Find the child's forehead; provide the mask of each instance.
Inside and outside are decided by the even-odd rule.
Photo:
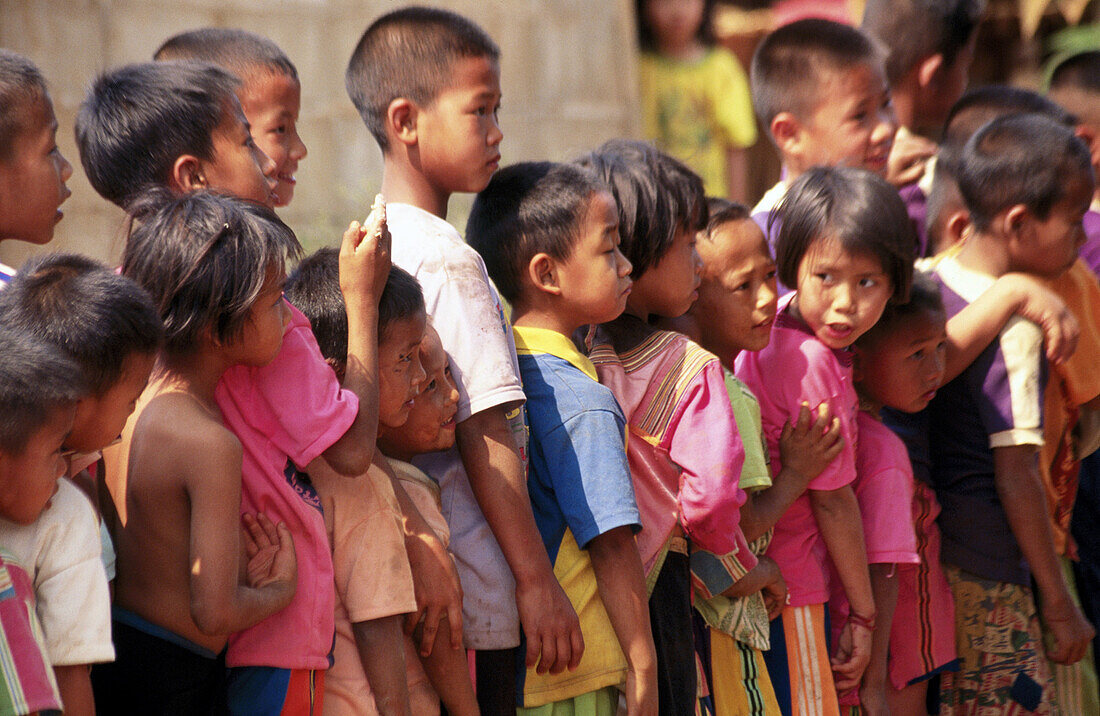
[[[424,338],[427,327],[427,314],[422,310],[409,315],[392,319],[381,329],[379,342],[380,346],[396,350],[402,350],[410,346],[419,344]]]
[[[869,95],[875,95],[888,90],[888,84],[883,66],[879,61],[868,59],[847,64],[820,63],[814,68],[816,92],[812,102],[808,102],[806,106],[811,107],[811,112],[816,113],[829,106]]]
[[[472,55],[457,58],[451,62],[448,71],[448,80],[441,82],[437,97],[445,92],[467,92],[486,91],[500,94],[500,68],[497,60],[487,55]]]
[[[765,235],[756,222],[749,217],[727,221],[714,228],[707,237],[697,242],[696,247],[704,264],[722,261],[733,262],[762,256],[771,259],[771,255]]]
[[[292,106],[296,111],[300,104],[301,86],[299,80],[285,72],[265,66],[256,65],[242,73],[241,84],[237,92],[246,110],[249,105],[279,105]]]

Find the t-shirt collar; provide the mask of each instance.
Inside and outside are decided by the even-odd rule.
[[[522,355],[549,354],[568,362],[594,380],[599,380],[593,363],[579,351],[570,339],[561,333],[549,329],[527,326],[514,326],[513,329],[517,353]]]

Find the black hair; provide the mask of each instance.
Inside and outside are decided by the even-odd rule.
[[[644,51],[654,53],[659,51],[657,39],[653,31],[645,21],[645,6],[648,0],[635,0],[635,14],[639,47]],[[713,18],[714,0],[704,0],[702,21],[695,35],[697,41],[708,46],[714,45],[716,41],[713,29]]]
[[[0,322],[0,398],[0,451],[12,456],[22,455],[33,435],[47,423],[55,410],[72,405],[86,393],[80,370],[76,364],[57,350],[27,331],[13,329]]]
[[[1058,64],[1051,75],[1050,90],[1074,89],[1092,93],[1100,93],[1100,50],[1093,50],[1073,55]]]
[[[0,161],[10,160],[13,155],[16,138],[26,127],[29,111],[35,102],[42,101],[48,96],[44,78],[34,63],[22,55],[7,49],[0,48]]]
[[[203,333],[209,329],[214,339],[228,343],[238,337],[245,327],[252,307],[266,286],[271,270],[282,271],[288,258],[298,256],[301,248],[293,232],[268,207],[209,191],[198,191],[183,196],[165,197],[161,191],[154,196],[157,203],[149,207],[141,206],[140,220],[129,237],[122,260],[122,272],[147,290],[165,325],[165,352],[170,355],[187,355],[197,348]],[[143,198],[151,204],[155,199]]]
[[[984,0],[867,0],[860,28],[887,48],[886,69],[889,82],[894,85],[922,60],[936,54],[943,56],[943,68],[951,67],[960,51],[970,40],[977,28],[984,8]]]
[[[977,231],[985,231],[998,213],[1014,205],[1023,204],[1040,219],[1045,219],[1053,207],[1064,195],[1067,185],[1073,177],[1085,175],[1092,179],[1091,158],[1087,147],[1069,127],[1038,114],[1024,114],[999,117],[984,125],[966,144],[955,172],[960,190],[969,211],[972,224]]]
[[[546,162],[523,162],[499,170],[475,199],[466,226],[466,240],[484,259],[488,273],[505,300],[515,303],[521,299],[522,279],[532,258],[540,252],[565,261],[573,251],[579,235],[580,225],[592,194],[608,188],[591,171],[575,165]]]
[[[384,153],[389,148],[384,126],[389,105],[397,98],[407,98],[422,106],[429,106],[452,80],[454,65],[461,59],[484,57],[496,62],[500,54],[499,48],[476,23],[453,12],[437,8],[407,7],[385,14],[377,19],[367,28],[353,51],[345,75],[345,86],[350,99]]]
[[[751,210],[746,205],[718,197],[708,197],[707,201],[709,217],[706,228],[706,234],[712,236],[717,229],[728,223],[751,219]]]
[[[875,257],[890,280],[894,301],[906,301],[912,277],[917,238],[905,206],[896,189],[880,177],[866,170],[847,167],[815,167],[804,173],[793,183],[772,215],[772,220],[781,222],[775,248],[778,278],[783,285],[797,287],[799,266],[813,244],[820,239],[835,239],[845,251],[864,253]]]
[[[943,232],[946,227],[947,212],[952,206],[966,206],[958,187],[957,179],[954,175],[951,163],[937,159],[934,165],[931,188],[928,195],[926,205],[926,229],[929,255],[937,253],[947,247],[942,246]]]
[[[285,297],[308,318],[322,354],[333,365],[339,367],[346,363],[348,348],[348,325],[345,302],[339,286],[339,250],[326,246],[303,259],[287,279]],[[385,340],[387,332],[394,322],[426,313],[423,293],[418,280],[400,267],[391,266],[379,303],[378,333],[380,342]]]
[[[82,370],[87,388],[93,395],[102,395],[121,379],[125,360],[133,354],[153,354],[160,346],[164,333],[161,320],[147,293],[132,280],[85,256],[66,253],[53,253],[34,258],[26,263],[0,295],[0,313],[4,324],[32,332],[74,360]]]
[[[658,150],[650,143],[614,138],[576,162],[582,166],[593,170],[609,187],[618,207],[621,244],[620,249],[633,266],[631,277],[635,279],[657,263],[670,247],[677,232],[702,230],[706,225],[709,214],[701,178],[681,162]]]
[[[863,64],[881,66],[882,53],[872,40],[858,29],[825,19],[810,18],[796,21],[775,30],[763,39],[754,52],[750,69],[753,106],[762,124],[767,127],[778,113],[786,111],[802,117],[813,110],[819,102],[823,72],[842,70]]]
[[[240,81],[224,69],[202,62],[152,62],[130,65],[105,73],[96,79],[81,105],[76,121],[76,135],[81,162],[91,184],[101,196],[127,210],[138,197],[152,187],[166,185],[176,159],[187,153],[207,160],[213,156],[213,133],[230,111],[239,105],[234,93]]]
[[[195,60],[212,63],[228,70],[245,82],[256,76],[258,72],[267,75],[282,75],[298,81],[297,69],[282,49],[268,38],[242,29],[208,27],[180,33],[166,40],[154,53],[154,61],[177,60]]]
[[[929,276],[918,271],[914,272],[910,286],[908,300],[904,302],[889,302],[875,325],[857,339],[856,344],[865,348],[876,345],[879,341],[921,314],[938,314],[947,318],[939,284]]]

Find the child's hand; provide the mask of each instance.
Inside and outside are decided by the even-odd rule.
[[[433,535],[420,534],[405,540],[412,571],[417,611],[408,615],[405,621],[405,632],[411,634],[418,625],[422,626],[419,654],[423,657],[430,656],[435,645],[436,634],[443,617],[448,620],[451,637],[450,649],[460,649],[462,645],[462,589],[453,560],[441,542]]]
[[[804,481],[803,490],[808,483],[819,475],[840,452],[844,445],[844,440],[840,433],[840,424],[838,419],[832,415],[827,403],[820,403],[811,424],[811,413],[808,403],[802,403],[796,423],[792,426],[790,422],[784,425],[779,442],[781,464],[784,470],[791,470]]]
[[[1010,285],[1012,293],[1017,299],[1017,313],[1022,317],[1038,325],[1043,332],[1047,357],[1050,362],[1057,365],[1069,359],[1076,349],[1080,328],[1078,321],[1062,299],[1042,282],[1031,276],[1020,273],[1007,273],[996,280]]]
[[[289,585],[292,591],[295,587],[297,578],[296,557],[292,536],[286,524],[281,522],[276,525],[262,512],[255,515],[246,512],[242,518],[244,523],[245,545],[248,558],[246,573],[248,586],[257,589],[276,583]]]
[[[1085,618],[1078,607],[1070,601],[1066,601],[1064,606],[1053,604],[1043,604],[1041,608],[1043,622],[1053,637],[1053,644],[1047,651],[1048,658],[1055,663],[1064,664],[1074,664],[1086,656],[1088,646],[1096,634],[1094,628]]]
[[[391,236],[386,223],[386,206],[381,194],[376,196],[370,215],[362,226],[354,220],[344,233],[339,258],[339,273],[340,287],[346,303],[364,302],[377,306],[391,267]]]
[[[924,137],[911,133],[905,127],[898,127],[887,163],[887,180],[896,187],[901,187],[915,182],[921,179],[927,166],[928,160],[937,152],[937,145]]]
[[[762,563],[766,560],[774,566],[774,574],[762,589],[762,594],[767,611],[769,619],[773,620],[778,617],[788,602],[788,593],[785,581],[776,563],[772,559],[763,556],[758,559]]]
[[[859,686],[862,677],[870,661],[872,646],[872,631],[864,625],[849,620],[844,626],[839,638],[836,653],[831,662],[835,677],[835,685],[838,692],[847,691]]]

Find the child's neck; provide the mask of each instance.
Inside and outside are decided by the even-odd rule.
[[[568,317],[562,316],[551,310],[535,308],[521,308],[513,307],[513,325],[517,327],[538,328],[553,331],[569,338],[582,325]]]
[[[214,351],[201,351],[187,356],[161,356],[158,360],[154,373],[164,389],[170,389],[188,393],[208,407],[216,408],[215,389],[225,371],[230,367]]]
[[[407,157],[392,156],[388,152],[385,157],[381,191],[386,201],[412,205],[445,220],[447,216],[448,203],[451,194],[435,186],[419,171],[414,167]],[[407,151],[403,146],[394,151]]]
[[[1005,248],[1005,239],[999,238],[984,232],[973,231],[964,241],[956,259],[965,267],[997,278],[1010,271],[1011,267],[1008,253]]]
[[[706,47],[693,37],[692,39],[685,43],[671,42],[662,42],[658,39],[658,50],[660,54],[668,58],[681,61],[695,61],[700,59],[705,55]]]

